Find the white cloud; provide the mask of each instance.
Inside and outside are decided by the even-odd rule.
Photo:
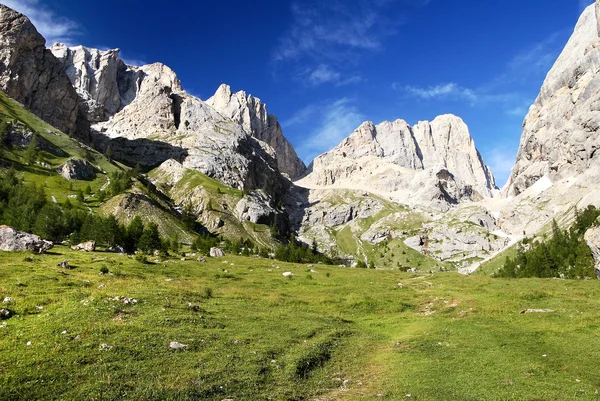
[[[27,16],[46,40],[46,45],[49,46],[56,42],[61,42],[72,46],[72,40],[79,32],[79,27],[77,23],[66,18],[57,15],[51,10],[46,7],[37,0],[1,0],[1,3]]]
[[[337,86],[343,86],[360,83],[365,81],[360,75],[350,75],[345,76],[339,71],[326,64],[319,64],[315,69],[307,68],[297,74],[296,79],[304,84],[308,86],[317,86],[325,84],[331,84]]]
[[[307,107],[301,110],[297,114],[298,118],[292,117],[291,121],[295,124],[299,124],[311,118],[317,121],[316,126],[313,130],[307,133],[306,139],[297,146],[297,150],[299,154],[306,163],[309,163],[318,155],[335,147],[361,124],[366,119],[357,109],[352,99],[346,98],[342,98],[332,103],[313,105]]]
[[[487,89],[477,88],[476,89],[464,87],[456,83],[451,82],[423,88],[412,86],[406,86],[402,87],[397,83],[392,84],[393,90],[402,90],[406,93],[414,97],[424,100],[439,100],[462,101],[467,101],[471,107],[495,104],[500,106],[506,115],[513,117],[524,117],[533,101],[517,92],[497,93],[489,93]]]
[[[475,104],[479,99],[478,95],[471,89],[462,87],[454,82],[434,86],[430,86],[426,88],[422,88],[411,86],[406,86],[405,90],[409,93],[423,99],[445,98],[462,99],[467,100]]]
[[[316,86],[324,83],[339,82],[341,74],[330,67],[326,65],[322,64],[315,69],[309,73],[307,78],[310,84]]]

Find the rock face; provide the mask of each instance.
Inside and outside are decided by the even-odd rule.
[[[74,88],[82,99],[86,102],[88,111],[87,116],[89,121],[94,122],[105,121],[133,100],[137,90],[137,81],[142,75],[138,68],[126,66],[124,62],[118,58],[119,49],[115,49],[104,51],[79,46],[70,48],[63,44],[57,42],[49,49],[60,62]]]
[[[235,210],[236,217],[240,220],[245,220],[257,224],[265,224],[269,225],[273,223],[276,211],[270,204],[270,199],[263,191],[255,191],[243,197],[237,204]]]
[[[76,159],[70,159],[57,168],[57,172],[66,179],[71,180],[92,180],[96,178],[96,174],[94,168],[91,164],[84,160]]]
[[[464,200],[477,200],[493,196],[496,189],[494,178],[488,166],[486,166],[476,148],[465,123],[458,117],[451,115],[444,115],[438,117],[431,122],[423,121],[412,127],[402,120],[375,125],[370,122],[366,122],[330,152],[325,153],[314,160],[311,173],[298,184],[309,187],[338,187],[370,190],[377,193],[389,195],[396,200],[411,203],[418,202],[443,210]]]
[[[79,112],[80,99],[71,85],[62,65],[45,46],[45,40],[37,31],[27,17],[5,6],[0,4],[0,89],[44,120],[67,134],[75,134]]]
[[[46,241],[40,238],[39,236],[19,231],[11,227],[5,226],[0,226],[0,251],[26,251],[28,250],[37,253],[43,253],[52,248],[53,246],[52,242]]]
[[[593,227],[586,232],[584,237],[586,242],[592,253],[593,257],[595,261],[595,271],[598,278],[600,279],[600,227]]]
[[[600,14],[600,0],[583,12],[569,41],[545,79],[539,95],[526,117],[516,162],[504,193],[509,196],[519,194],[546,175],[553,182],[580,174],[588,169],[600,167],[600,137],[597,132],[600,127],[600,25],[598,18]]]
[[[127,66],[119,57],[119,49],[104,51],[79,46],[69,48],[61,44],[55,44],[51,49],[62,65],[72,84],[87,106],[87,119],[92,123],[92,140],[99,149],[105,150],[110,146],[115,158],[148,166],[155,166],[169,159],[175,159],[187,168],[194,169],[237,188],[250,189],[269,187],[275,192],[282,189],[284,184],[278,166],[288,166],[285,171],[294,176],[304,170],[290,144],[285,140],[275,117],[266,115],[266,109],[259,100],[244,94],[245,103],[235,112],[235,103],[231,101],[218,112],[211,104],[185,93],[175,72],[164,64],[156,63],[139,67]],[[270,144],[282,153],[276,157],[273,149]],[[222,102],[215,101],[214,106],[222,106]],[[217,94],[226,92],[220,89]]]
[[[223,84],[218,89],[216,93],[205,102],[224,116],[241,125],[245,132],[269,144],[276,152],[279,170],[293,179],[305,173],[306,167],[297,155],[293,147],[284,136],[276,116],[267,114],[266,106],[259,99],[247,94],[243,91],[232,93],[230,86]]]

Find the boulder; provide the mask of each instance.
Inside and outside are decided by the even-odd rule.
[[[5,320],[10,318],[13,314],[11,310],[5,308],[1,308],[0,311],[0,320]]]
[[[96,249],[96,242],[92,240],[93,241],[89,241],[72,246],[71,247],[72,250],[78,250],[88,252],[94,252]]]
[[[183,344],[179,342],[170,342],[169,344],[169,348],[176,350],[185,350],[188,346],[187,344]]]
[[[63,260],[63,261],[57,264],[58,267],[66,269],[71,269],[71,267],[68,262],[67,260]]]
[[[36,235],[19,231],[9,226],[2,225],[0,228],[0,251],[26,251],[28,250],[37,253],[44,253],[53,247],[53,243],[45,240]]]
[[[67,180],[92,180],[96,178],[95,170],[93,166],[85,160],[75,159],[70,159],[58,167],[56,171]]]
[[[592,253],[595,263],[595,273],[600,280],[600,227],[596,226],[591,228],[586,231],[584,238],[586,242]]]
[[[216,257],[214,258],[226,256],[225,255],[225,252],[221,249],[220,248],[212,247],[210,250],[210,257]]]

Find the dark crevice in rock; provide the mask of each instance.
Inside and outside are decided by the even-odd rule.
[[[172,111],[174,118],[174,123],[176,128],[178,129],[181,122],[181,105],[183,101],[183,100],[182,96],[175,94],[170,94],[169,97],[172,101]]]

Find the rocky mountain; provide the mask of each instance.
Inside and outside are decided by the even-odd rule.
[[[306,167],[297,155],[293,147],[283,135],[281,127],[276,116],[267,113],[266,105],[256,98],[241,91],[233,93],[228,85],[224,84],[218,88],[216,93],[205,102],[224,116],[241,125],[245,132],[271,145],[277,156],[279,170],[293,179],[305,173]]]
[[[595,5],[589,6],[582,14],[569,41],[545,79],[539,95],[527,114],[523,126],[523,132],[515,165],[505,191],[506,195],[517,195],[545,176],[554,182],[580,174],[591,168],[600,168],[600,155],[597,151],[600,147],[600,138],[597,133],[600,126],[600,24],[598,18],[600,11],[600,4],[597,0]]]
[[[236,187],[245,188],[261,187],[268,184],[258,176],[253,177],[248,175],[250,167],[244,159],[249,155],[263,154],[249,164],[266,164],[266,176],[273,180],[278,174],[272,170],[271,161],[266,159],[276,158],[278,169],[292,177],[302,174],[305,168],[291,145],[285,138],[276,117],[267,114],[266,107],[259,99],[241,92],[233,94],[228,86],[222,85],[206,103],[186,93],[174,71],[160,63],[138,67],[126,65],[119,57],[119,49],[103,51],[79,46],[70,48],[62,44],[55,44],[50,50],[60,60],[72,84],[87,104],[87,119],[93,123],[91,132],[98,132],[111,138],[144,139],[157,140],[174,145],[176,149],[148,152],[136,162],[143,164],[156,164],[173,157],[185,162],[186,167],[196,169]],[[266,148],[253,137],[271,146],[275,151]],[[121,140],[116,149],[125,146]],[[127,154],[136,150],[127,148]],[[148,156],[149,152],[157,157]]]
[[[511,177],[502,191],[505,198],[487,205],[499,218],[498,223],[505,232],[515,235],[534,235],[548,226],[553,218],[566,224],[572,221],[575,207],[582,209],[591,204],[600,207],[600,158],[597,151],[600,146],[598,131],[600,124],[600,0],[584,10],[568,42],[545,79],[537,99],[530,109],[523,123],[523,131],[515,165],[512,170]]]
[[[45,40],[37,31],[28,18],[0,3],[0,89],[50,124],[68,134],[76,133],[78,119],[80,112],[80,99],[76,92],[70,84],[62,65],[45,46]]]
[[[423,121],[412,127],[402,120],[375,125],[370,122],[365,122],[335,148],[321,155],[314,160],[311,173],[299,182],[300,186],[336,188],[363,189],[374,192],[399,202],[423,205],[443,210],[464,201],[475,201],[494,196],[496,189],[493,175],[476,148],[465,123],[458,117],[451,115],[438,116],[433,122]]]
[[[87,119],[93,123],[107,120],[128,104],[135,98],[138,87],[138,81],[142,74],[137,68],[126,66],[124,62],[118,58],[119,49],[103,51],[79,46],[70,48],[63,44],[56,43],[49,49],[61,64],[71,83],[79,95],[85,102],[87,106]]]

